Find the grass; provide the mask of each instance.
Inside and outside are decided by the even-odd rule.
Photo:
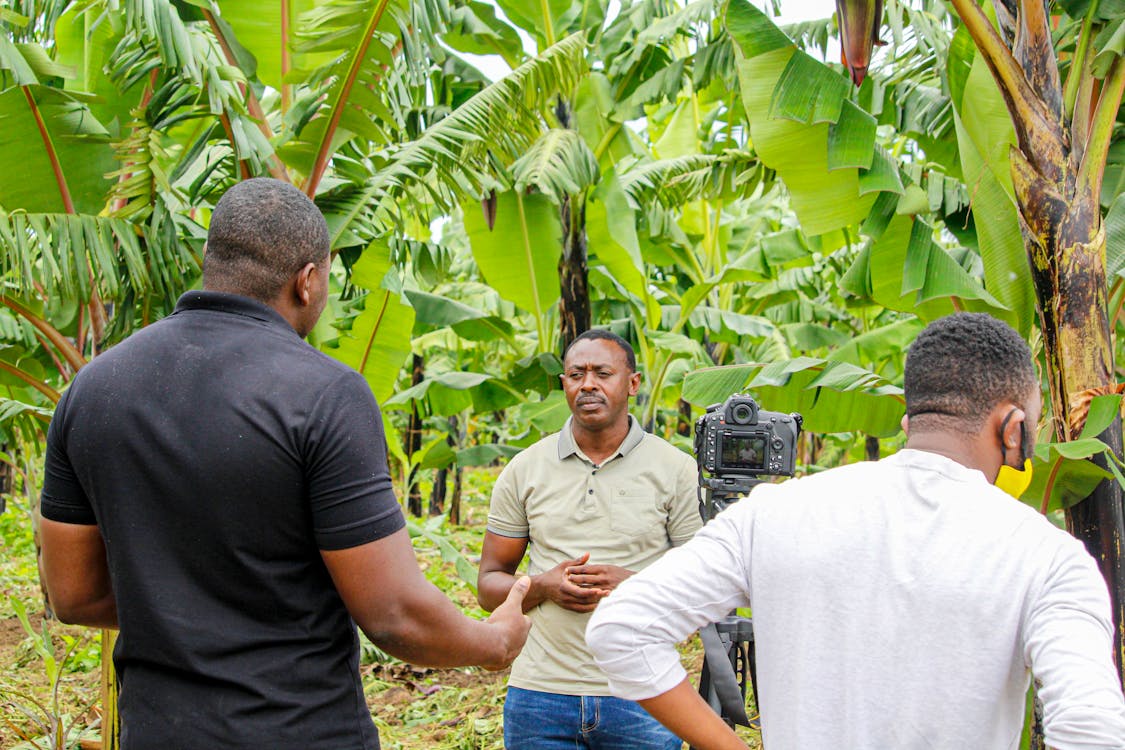
[[[498,750],[502,748],[502,711],[507,672],[493,673],[474,668],[437,670],[417,668],[394,659],[366,643],[363,654],[362,683],[385,750]],[[33,702],[50,709],[51,675],[36,640],[42,645],[43,607],[37,572],[30,514],[19,498],[9,498],[8,510],[0,515],[0,536],[4,550],[0,564],[0,663],[9,666],[0,676],[0,748],[14,748],[37,736],[37,742],[23,747],[45,747],[41,731],[23,712],[34,711]],[[414,538],[418,560],[427,577],[472,617],[485,617],[463,577],[466,561],[474,569],[478,563],[490,494],[497,470],[466,471],[461,527],[439,526],[427,537]],[[58,672],[59,694],[57,714],[75,727],[67,747],[79,747],[80,738],[98,737],[99,728],[98,694],[100,643],[98,632],[48,621],[48,640],[57,658],[70,648],[71,654]],[[695,638],[683,647],[685,662],[696,675],[702,652]],[[38,638],[26,633],[15,612],[22,605]],[[741,730],[750,747],[761,747],[757,733]],[[462,558],[460,575],[449,548]]]

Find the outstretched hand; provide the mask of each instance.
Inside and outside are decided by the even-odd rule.
[[[523,601],[530,587],[531,579],[524,575],[513,584],[504,602],[496,608],[486,622],[495,628],[499,640],[498,659],[480,665],[486,669],[494,671],[507,668],[521,651],[527,638],[531,625],[531,619],[523,614]]]

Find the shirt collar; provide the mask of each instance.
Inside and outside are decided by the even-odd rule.
[[[906,466],[934,471],[952,479],[971,482],[981,481],[990,484],[980,470],[971,468],[943,455],[929,451],[914,449],[902,449],[892,456],[885,459]]]
[[[296,336],[296,332],[288,321],[272,307],[256,299],[236,294],[204,290],[193,290],[183,293],[178,300],[173,314],[191,310],[205,310],[236,314],[262,321],[273,326],[279,326]]]
[[[610,458],[623,457],[639,445],[645,436],[645,432],[633,416],[628,414],[630,426],[629,430],[616,451]],[[563,427],[559,435],[558,450],[559,459],[563,460],[572,455],[581,455],[572,432],[573,417],[569,417]]]

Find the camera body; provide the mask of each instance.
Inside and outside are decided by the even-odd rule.
[[[701,471],[711,476],[701,480],[714,491],[738,492],[743,486],[752,485],[748,480],[764,475],[792,476],[796,461],[796,443],[803,421],[801,415],[765,411],[747,394],[734,394],[722,403],[708,406],[705,414],[696,421],[695,444],[696,459]]]

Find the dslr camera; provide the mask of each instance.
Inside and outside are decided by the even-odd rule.
[[[796,457],[796,442],[803,423],[801,415],[796,413],[786,414],[761,410],[757,402],[750,395],[734,394],[724,402],[708,406],[705,414],[696,421],[694,446],[700,474],[700,487],[710,489],[713,496],[726,497],[745,494],[761,481],[758,476],[791,476],[794,472]]]

